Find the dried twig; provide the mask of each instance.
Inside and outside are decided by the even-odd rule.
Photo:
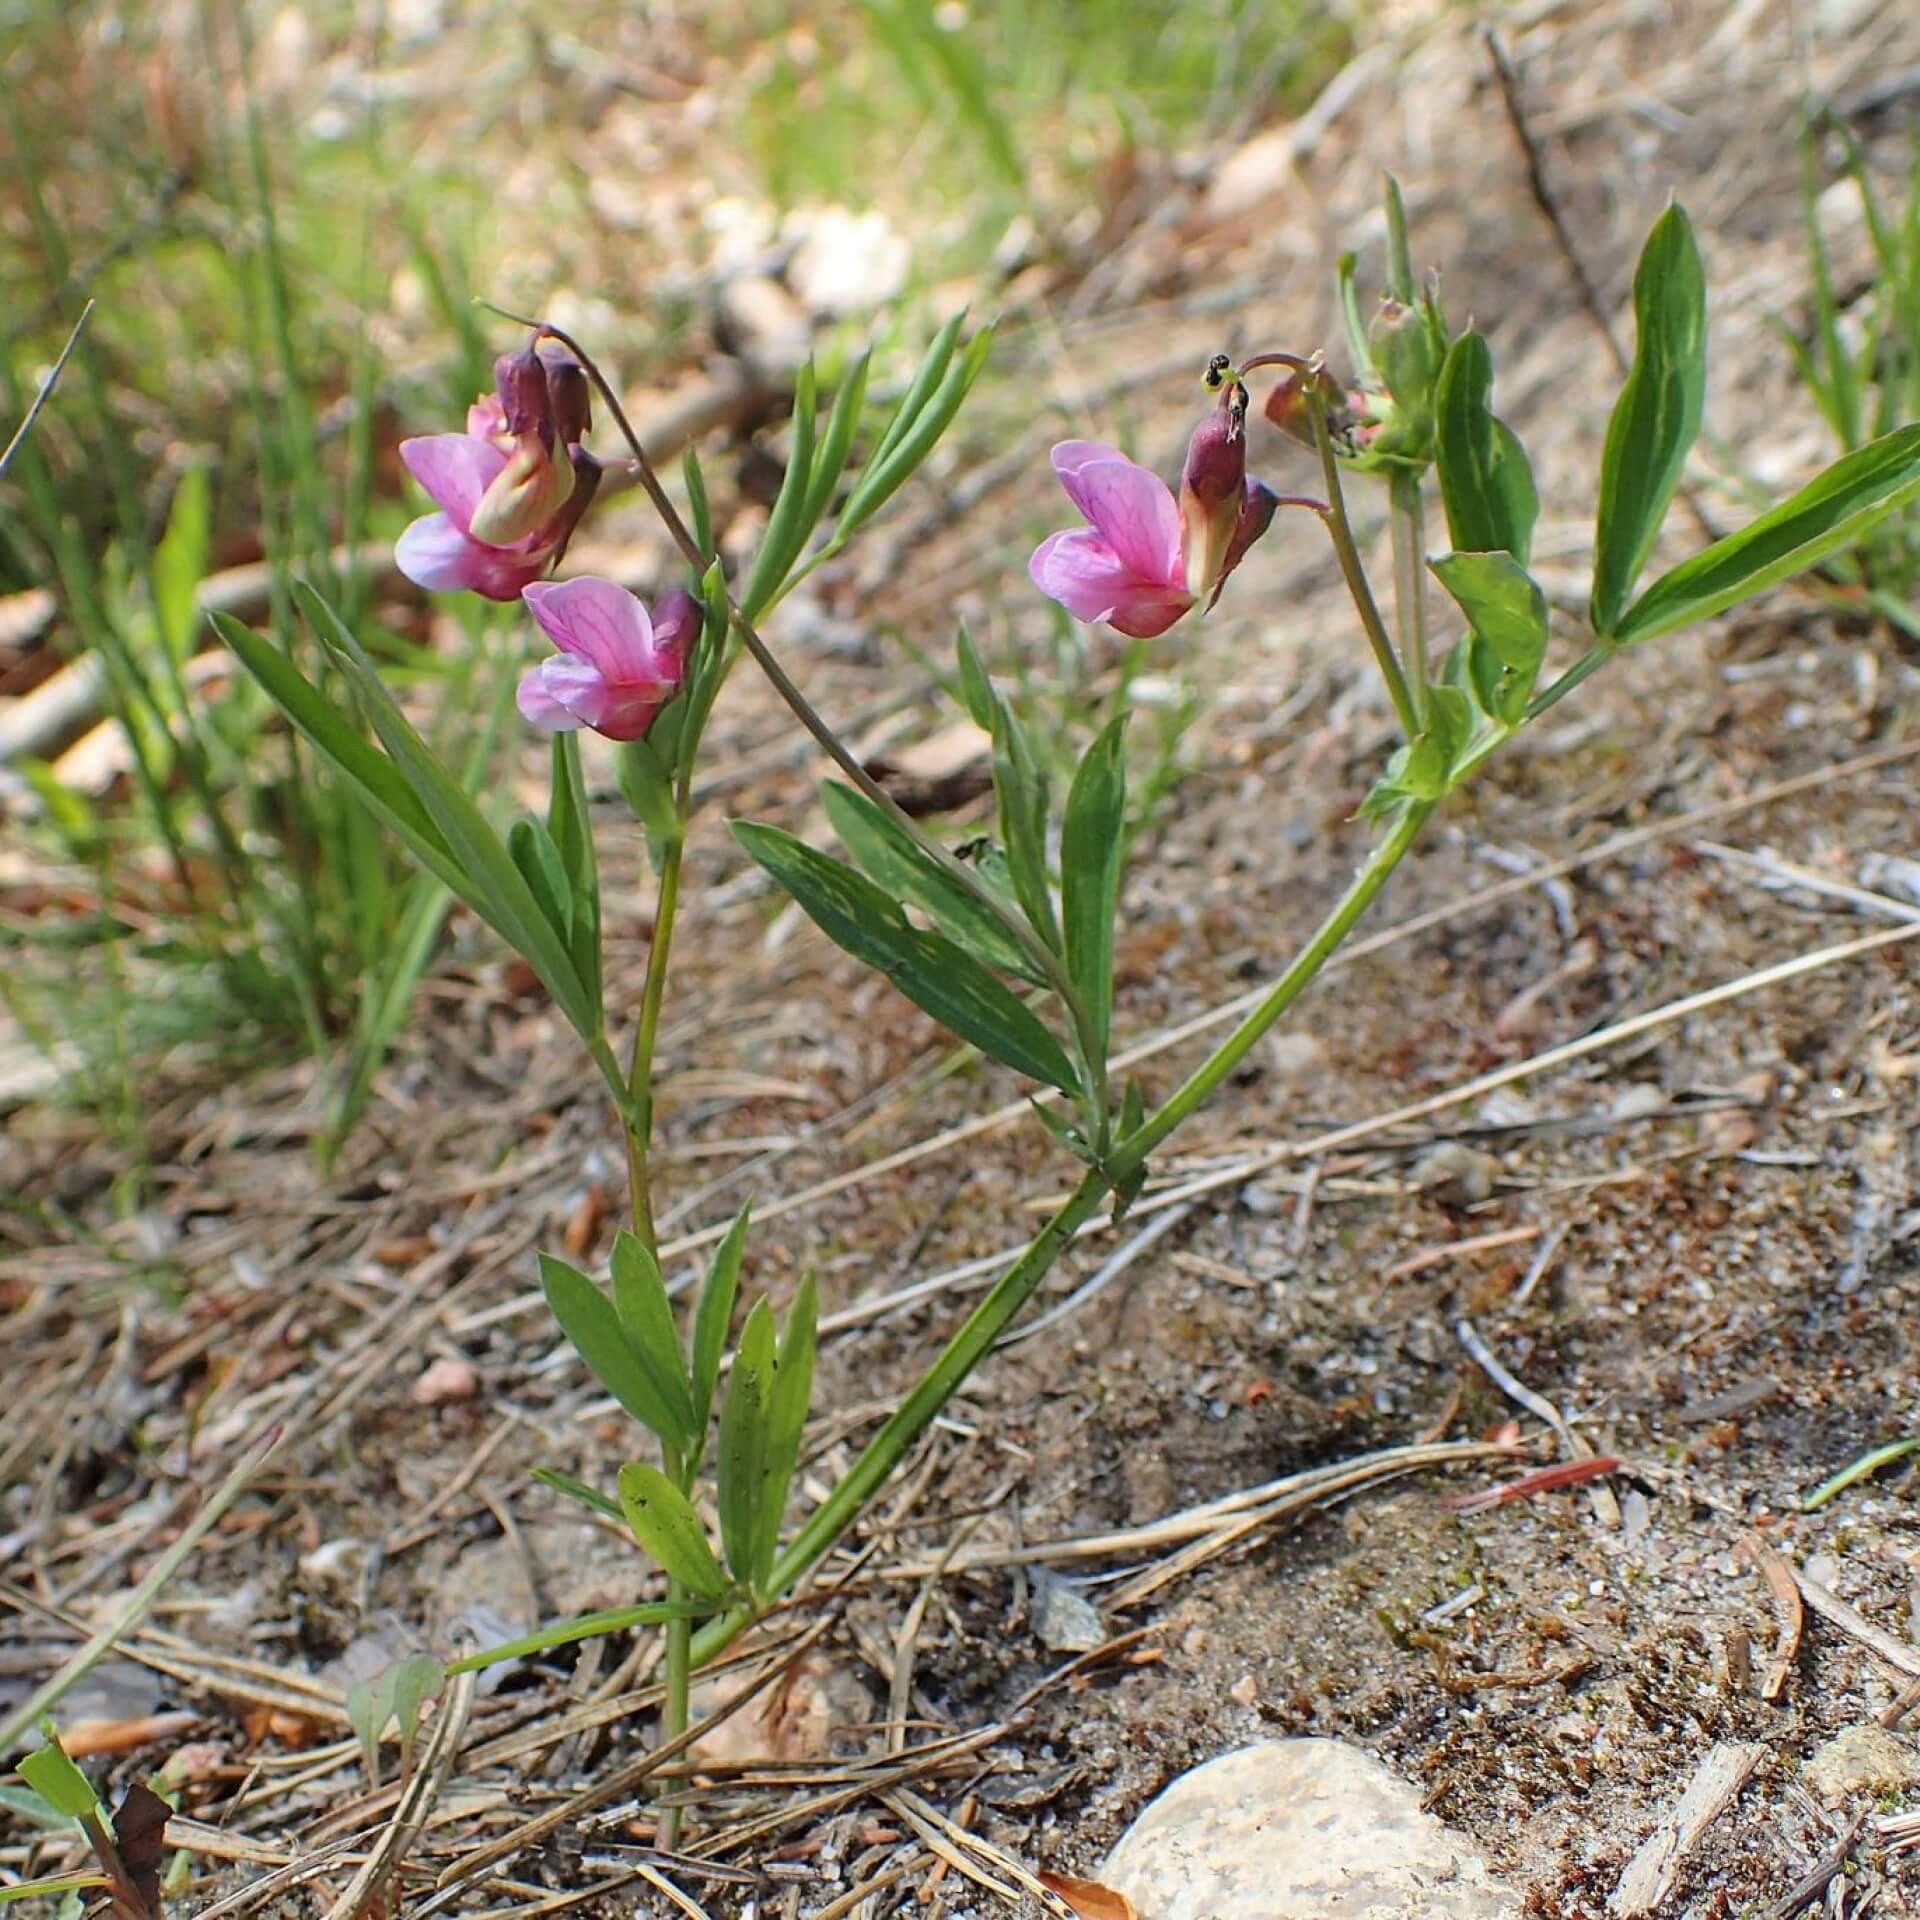
[[[1610,1911],[1626,1920],[1653,1912],[1672,1890],[1683,1862],[1722,1811],[1733,1802],[1767,1750],[1762,1743],[1721,1743],[1716,1743],[1703,1758],[1684,1794],[1633,1856],[1609,1900]]]
[[[1776,1623],[1776,1644],[1772,1662],[1761,1688],[1761,1698],[1774,1703],[1781,1697],[1797,1659],[1804,1628],[1804,1612],[1793,1570],[1783,1556],[1751,1536],[1741,1542],[1739,1551],[1758,1569],[1767,1585]]]

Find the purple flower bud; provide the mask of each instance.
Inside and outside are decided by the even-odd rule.
[[[574,471],[564,453],[556,459],[556,429],[548,367],[530,344],[519,353],[500,356],[494,369],[505,431],[511,438],[511,451],[506,464],[475,507],[468,530],[472,537],[490,546],[510,546],[530,537],[564,507],[574,487]]]
[[[580,443],[591,426],[591,383],[584,367],[568,353],[553,352],[542,358],[546,369],[549,399],[557,440],[561,446],[572,448]]]
[[[1245,481],[1246,449],[1243,404],[1234,402],[1234,388],[1192,433],[1183,472],[1180,497],[1185,581],[1196,594],[1210,591],[1218,580],[1239,519]]]

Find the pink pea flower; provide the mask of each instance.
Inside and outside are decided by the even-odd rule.
[[[407,578],[430,591],[475,591],[493,600],[512,601],[558,560],[592,499],[600,476],[599,464],[578,443],[587,426],[585,374],[574,361],[543,358],[531,349],[502,357],[496,366],[497,393],[482,396],[468,411],[466,432],[417,437],[401,443],[401,457],[440,511],[413,521],[396,543],[396,563]]]
[[[518,686],[517,703],[524,718],[548,731],[569,731],[584,726],[617,741],[638,740],[684,681],[690,649],[703,621],[700,603],[688,592],[676,589],[663,597],[652,614],[636,596],[608,579],[586,576],[559,583],[535,583],[524,587],[520,596],[560,653],[531,669]]]
[[[1084,622],[1105,623],[1134,638],[1157,638],[1206,597],[1210,607],[1227,577],[1270,522],[1278,500],[1265,486],[1245,476],[1245,442],[1242,415],[1224,402],[1197,427],[1190,442],[1179,501],[1157,476],[1106,445],[1076,441],[1057,444],[1051,458],[1062,485],[1089,525],[1051,535],[1033,554],[1029,570],[1035,585]]]

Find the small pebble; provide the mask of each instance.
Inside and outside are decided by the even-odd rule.
[[[464,1359],[445,1358],[432,1361],[414,1381],[411,1397],[416,1405],[430,1407],[464,1401],[473,1398],[479,1387],[479,1376],[475,1367]]]

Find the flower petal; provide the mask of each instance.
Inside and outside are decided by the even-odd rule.
[[[1061,603],[1076,618],[1091,623],[1105,622],[1134,637],[1151,638],[1163,633],[1191,608],[1195,599],[1182,587],[1144,578],[1124,563],[1109,544],[1091,529],[1075,529],[1052,535],[1033,553],[1029,574],[1040,590]]]
[[[704,610],[700,601],[686,589],[673,589],[656,602],[651,614],[656,655],[663,669],[670,668],[676,685],[684,675],[686,663],[704,620]]]
[[[543,661],[523,677],[517,690],[517,705],[524,719],[549,731],[570,731],[582,726],[597,727],[607,714],[611,702],[610,689],[590,662],[566,655]]]
[[[442,434],[408,439],[400,444],[400,455],[415,479],[463,533],[468,529],[473,511],[489,486],[507,464],[507,455],[489,442],[463,434]]]
[[[591,661],[608,683],[655,687],[678,676],[662,669],[653,625],[643,602],[613,581],[594,576],[584,576],[560,583],[541,583],[529,587],[522,596],[540,626],[562,651]]]
[[[1172,493],[1158,476],[1099,443],[1064,442],[1053,449],[1054,467],[1075,506],[1120,558],[1140,578],[1178,589],[1185,587],[1179,510]]]
[[[509,602],[520,598],[523,588],[539,579],[549,557],[545,551],[530,553],[494,549],[471,540],[442,512],[416,519],[401,535],[395,546],[396,565],[409,580],[432,592],[473,591],[496,601]]]

